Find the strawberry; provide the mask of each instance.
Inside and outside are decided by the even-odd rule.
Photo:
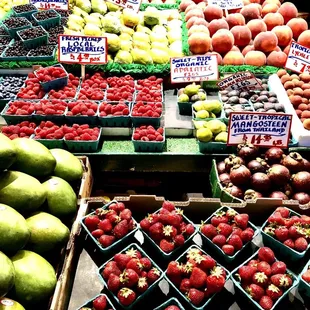
[[[197,264],[195,262],[187,261],[186,263],[181,265],[181,269],[183,276],[187,277],[191,274],[194,267],[197,267]],[[201,269],[203,268],[198,267]]]
[[[145,257],[144,257],[140,259],[140,263],[142,264],[143,270],[147,271],[151,269],[152,265],[152,264],[149,258]]]
[[[282,216],[280,212],[274,212],[268,219],[268,223],[272,223],[277,225],[280,226],[284,226],[285,222],[283,217]]]
[[[111,223],[108,219],[103,219],[105,220],[101,220],[98,225],[98,228],[102,230],[106,233],[108,233],[112,231],[113,227]]]
[[[203,292],[199,290],[194,288],[190,288],[187,296],[189,300],[194,304],[192,305],[198,306],[203,301],[204,297],[204,292]]]
[[[185,239],[183,235],[181,233],[180,235],[176,235],[174,239],[174,242],[177,247],[181,246],[185,243]]]
[[[273,300],[268,296],[264,296],[260,299],[259,304],[264,310],[268,310],[272,309],[273,305]]]
[[[221,223],[228,223],[229,219],[228,218],[225,214],[225,212],[217,212],[216,215],[211,218],[211,224],[216,227]]]
[[[197,248],[192,248],[187,251],[187,255],[186,256],[187,260],[194,260],[197,256],[201,256],[202,254],[202,252]]]
[[[226,245],[226,237],[222,235],[219,235],[215,236],[212,240],[212,242],[221,248],[225,243]]]
[[[275,230],[275,236],[279,241],[283,242],[289,238],[289,229],[287,227],[281,226],[282,227],[277,227]]]
[[[255,301],[259,301],[264,295],[264,289],[258,285],[254,284],[250,284],[246,289],[246,291]]]
[[[207,279],[207,275],[204,271],[197,267],[194,267],[191,275],[190,278],[191,287],[198,288],[202,288],[205,284]]]
[[[303,232],[302,228],[294,225],[289,228],[289,237],[294,240],[295,239],[296,239],[303,236]]]
[[[151,224],[148,218],[147,217],[143,219],[140,222],[140,226],[143,231],[148,232],[150,227],[151,227]]]
[[[168,240],[172,240],[177,234],[177,229],[174,227],[170,225],[166,225],[168,226],[164,226],[163,231],[164,237]]]
[[[264,261],[262,261],[257,264],[257,271],[259,272],[263,272],[267,277],[271,276],[272,272],[271,266],[266,262]]]
[[[123,273],[120,276],[120,281],[121,285],[128,287],[132,287],[136,285],[139,279],[139,276],[134,270],[130,269],[124,269]]]
[[[251,228],[249,227],[247,228],[243,231],[242,232],[240,236],[243,242],[243,243],[247,243],[247,242],[251,241],[254,235],[254,230]]]
[[[233,245],[226,244],[222,246],[222,249],[225,254],[231,256],[234,254],[235,250]]]
[[[120,239],[127,235],[129,229],[128,228],[128,224],[127,220],[123,220],[116,224],[116,225],[113,230],[113,233],[117,239]]]
[[[140,275],[142,270],[143,270],[143,266],[139,259],[137,258],[133,258],[127,263],[126,268],[127,269],[131,269],[135,271],[138,275]]]
[[[160,242],[159,247],[160,245],[161,250],[165,252],[165,253],[169,253],[173,251],[175,247],[173,242],[171,242],[165,239],[162,239]]]
[[[288,218],[290,214],[290,213],[289,209],[288,209],[284,207],[278,207],[275,211],[280,213],[283,218]]]
[[[229,224],[225,223],[220,223],[217,228],[218,234],[225,235],[223,236],[228,237],[232,232],[232,228]]]
[[[237,235],[241,237],[242,233],[243,232],[241,228],[235,226],[234,225],[233,230],[231,235]]]
[[[148,288],[149,287],[147,281],[146,277],[140,277],[138,281],[137,287],[137,291],[140,293],[144,293]]]
[[[269,296],[272,300],[276,300],[281,297],[283,293],[282,290],[273,284],[271,284],[267,287],[266,292],[267,296]]]
[[[195,230],[195,226],[194,228],[193,224],[190,224],[190,223],[186,225],[185,231],[185,235],[190,236],[193,234],[194,234]]]
[[[164,227],[162,223],[158,222],[156,222],[156,223],[151,226],[150,225],[149,232],[150,236],[153,240],[158,241],[162,240],[163,236],[163,229]]]
[[[269,280],[267,276],[264,272],[257,272],[253,275],[252,279],[253,283],[258,285],[260,286],[264,286],[268,285],[268,280]]]
[[[249,216],[248,214],[238,214],[234,217],[234,221],[238,226],[239,227],[243,230],[247,228],[248,224]]]
[[[162,209],[163,208],[169,211],[170,212],[174,210],[175,210],[175,206],[172,202],[168,201],[164,201],[162,205]]]
[[[230,236],[228,240],[228,244],[233,246],[236,251],[242,250],[241,249],[243,246],[242,239],[237,235],[233,235],[231,236]]]
[[[119,213],[125,209],[125,207],[124,203],[120,202],[116,202],[118,203],[111,203],[113,204],[109,205],[109,209],[112,210],[113,210],[117,213]]]
[[[128,220],[129,222],[130,218],[131,220],[132,214],[131,210],[127,209],[125,209],[121,211],[119,215],[122,221],[123,220]]]
[[[225,284],[226,279],[225,278],[223,275],[223,269],[219,267],[214,267],[216,268],[212,269],[211,273],[208,277],[207,275],[206,285],[207,283],[207,289],[212,291],[213,292],[218,292],[222,290]]]
[[[126,251],[126,255],[127,255],[132,258],[136,258],[141,259],[142,257],[141,253],[137,250],[133,249],[135,248],[130,248],[130,249]]]
[[[181,292],[185,294],[189,292],[187,291],[189,291],[191,287],[191,283],[189,279],[188,278],[184,278],[181,282],[180,286],[179,288]]]
[[[98,225],[100,221],[99,217],[96,215],[90,215],[85,218],[84,222],[86,226],[89,230],[91,232],[96,229],[97,229]]]
[[[98,242],[99,241],[102,246],[106,248],[107,247],[108,247],[114,243],[115,241],[115,237],[113,236],[107,235],[103,235],[99,238]]]
[[[200,268],[201,269],[206,272],[211,269],[212,269],[216,266],[216,262],[212,257],[208,255],[202,254],[203,255],[196,256],[194,259],[195,263],[196,261],[196,266]]]
[[[95,310],[106,310],[107,308],[107,300],[105,295],[102,295],[98,297],[93,301],[92,305]]]
[[[286,264],[284,262],[280,261],[277,261],[273,263],[271,267],[271,272],[273,275],[276,274],[282,274],[286,273]]]
[[[274,262],[275,260],[274,252],[269,248],[267,247],[263,247],[259,249],[258,254],[258,258],[263,261],[265,261],[270,264]]]
[[[278,287],[287,288],[291,287],[292,285],[292,281],[291,277],[290,277],[286,274],[276,274],[272,276],[271,277],[270,279],[272,283],[273,284]]]
[[[290,248],[294,249],[295,245],[294,241],[291,239],[288,239],[282,243]]]
[[[301,252],[305,251],[307,249],[308,245],[308,243],[306,239],[302,237],[300,237],[295,240],[295,247],[294,247],[296,251]]]
[[[97,230],[92,231],[91,235],[92,233],[92,237],[93,236],[97,239],[99,239],[104,233],[104,231],[100,229],[95,229]]]
[[[181,214],[174,213],[172,213],[176,211],[174,211],[172,212],[167,215],[167,219],[168,223],[167,224],[171,225],[177,227],[175,228],[179,227],[180,224],[182,220],[182,216],[179,215]],[[187,230],[187,227],[186,228]]]
[[[233,220],[236,215],[238,214],[236,210],[232,209],[228,209],[226,212],[226,216],[230,219],[228,220]]]
[[[113,292],[117,292],[119,290],[121,282],[120,283],[120,278],[119,276],[114,274],[110,274],[109,278],[108,279],[107,286],[109,290]]]
[[[136,298],[136,295],[134,291],[128,288],[123,288],[118,292],[117,296],[119,300],[120,303],[125,306],[128,306],[134,302]]]
[[[255,274],[257,269],[255,267],[251,266],[241,266],[238,271],[239,276],[242,282],[251,282],[252,280],[253,275]]]
[[[310,283],[310,269],[309,269],[302,275],[302,279],[308,283]]]
[[[160,271],[156,268],[154,267],[150,270],[149,270],[147,275],[148,283],[151,284],[158,280],[160,277]]]
[[[212,240],[217,234],[217,232],[216,227],[211,224],[202,224],[201,228],[200,229],[202,234],[206,236],[208,238]]]
[[[121,274],[121,270],[119,269],[117,264],[116,262],[112,260],[107,263],[102,273],[102,275],[105,280],[107,280],[111,274],[114,274],[118,276]]]
[[[250,266],[251,266],[257,269],[257,268],[259,261],[254,259],[253,259],[249,261],[247,265]]]
[[[116,263],[120,270],[124,270],[126,267],[128,263],[132,258],[132,257],[126,254],[120,253],[116,254],[115,254],[113,258],[114,262],[116,262]]]

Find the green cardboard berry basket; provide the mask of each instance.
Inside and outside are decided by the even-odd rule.
[[[39,25],[40,26],[34,27],[33,28],[33,29],[38,28],[40,28],[44,33],[45,34],[39,37],[28,39],[26,40],[22,38],[21,33],[24,30],[17,31],[17,35],[22,42],[25,48],[29,49],[33,49],[43,45],[47,45],[49,35],[43,27]]]
[[[33,13],[32,16],[33,20],[39,25],[40,25],[47,30],[48,29],[55,26],[60,25],[61,16],[56,10],[52,9],[51,9],[47,11],[52,11],[55,13],[55,17],[50,18],[43,20],[38,20],[36,19],[36,15],[38,12]]]
[[[240,282],[236,276],[238,273],[239,268],[247,264],[250,260],[255,259],[257,258],[258,252],[258,251],[255,253],[243,263],[237,267],[237,268],[232,271],[231,276],[235,286],[241,295],[255,306],[257,309],[264,310],[259,304],[259,303],[253,300],[250,296],[250,295],[245,292],[240,283]],[[286,296],[290,291],[298,285],[299,281],[298,277],[291,271],[287,268],[287,272],[292,278],[292,285],[290,288],[283,292],[283,294],[275,303],[274,301],[273,307],[269,310],[273,310],[276,309],[278,305]],[[278,261],[277,258],[276,261]]]
[[[162,114],[158,117],[146,117],[136,116],[132,116],[132,112],[134,107],[134,104],[132,104],[130,113],[132,121],[132,123],[134,127],[137,127],[141,125],[151,125],[155,127],[160,127],[160,123],[163,115],[164,110],[162,110]]]
[[[23,56],[6,56],[6,53],[7,49],[13,45],[15,41],[15,39],[13,39],[4,50],[0,56],[0,60],[7,61],[27,61],[28,59],[27,55]]]
[[[33,140],[35,140],[39,142],[45,146],[50,149],[56,148],[60,148],[63,149],[64,147],[64,140],[62,139],[35,139],[33,136]]]
[[[173,297],[171,298],[161,305],[155,308],[154,310],[164,310],[168,307],[173,305],[178,307],[179,308],[181,309],[179,310],[185,310],[185,309],[178,300],[177,298]]]
[[[127,306],[122,305],[119,301],[116,295],[107,288],[107,282],[105,280],[102,276],[101,274],[105,267],[107,263],[114,259],[113,258],[113,257],[106,262],[101,266],[98,269],[98,276],[101,281],[103,284],[107,289],[107,293],[117,302],[119,308],[122,309],[128,309],[128,310],[132,309],[136,310],[137,309],[141,309],[141,301],[145,300],[148,296],[149,297],[146,301],[146,304],[150,302],[149,298],[152,291],[158,284],[160,282],[164,275],[164,273],[158,266],[151,257],[147,255],[145,251],[137,244],[136,243],[132,243],[122,250],[120,253],[124,253],[128,250],[132,248],[139,251],[141,253],[142,257],[146,257],[150,260],[152,264],[152,268],[154,267],[158,269],[161,274],[159,278],[153,283],[149,286],[147,290],[136,298],[136,299],[131,305]]]
[[[16,6],[13,6],[12,9],[13,15],[17,17],[23,17],[29,19],[27,20],[31,20],[32,18],[32,14],[37,12],[38,10],[33,4],[29,4],[27,5],[32,7],[32,9],[28,11],[22,12],[19,13],[15,11]]]
[[[36,56],[32,56],[30,55],[31,51],[28,52],[27,57],[29,61],[34,62],[47,61],[51,61],[55,60],[55,57],[57,48],[56,45],[51,55]]]
[[[191,303],[187,296],[182,293],[172,282],[167,275],[167,270],[165,273],[165,277],[167,280],[170,286],[172,286],[174,290],[178,293],[188,305],[187,309],[203,310],[208,308],[208,306],[217,294],[218,296],[222,292],[216,293],[209,298],[204,304],[200,306],[196,306]],[[180,262],[185,262],[187,252],[191,249],[196,249],[201,250],[202,254],[209,255],[199,247],[197,245],[193,245],[190,247],[175,260],[175,261]],[[229,272],[225,267],[220,264],[216,262],[216,265],[224,269],[226,273],[226,283],[230,278],[231,274]],[[223,290],[225,289],[224,287]]]
[[[2,118],[3,117],[7,124],[17,124],[23,121],[30,121],[30,123],[33,119],[33,114],[29,115],[10,115],[6,114],[6,112],[9,108],[11,100],[9,103],[8,102],[2,111],[1,114]]]
[[[25,25],[20,27],[14,28],[8,28],[3,22],[1,25],[9,35],[13,38],[18,38],[17,32],[25,29],[33,27],[29,20],[23,17],[20,18],[25,21]]]
[[[129,115],[113,116],[114,115],[108,116],[100,116],[98,111],[98,118],[99,122],[102,127],[130,127],[131,125],[131,109],[132,103],[130,102],[125,101],[125,104],[128,106],[129,110]],[[107,103],[114,105],[118,104],[120,102],[116,101],[110,101]],[[101,102],[100,106],[104,104],[104,102]]]
[[[118,240],[112,244],[108,247],[104,248],[91,233],[88,229],[84,222],[86,218],[90,215],[93,215],[97,213],[94,211],[89,214],[81,219],[81,223],[82,227],[86,233],[87,234],[87,238],[91,240],[92,244],[103,254],[107,255],[111,255],[115,253],[119,250],[133,241],[133,237],[135,233],[138,229],[138,224],[132,216],[132,218],[134,222],[136,227],[124,237],[122,239]],[[107,209],[110,205],[117,202],[118,201],[114,200],[106,204],[102,207],[103,210]]]
[[[132,140],[134,147],[135,152],[163,152],[164,147],[165,143],[165,130],[164,128],[163,136],[164,140],[162,141],[148,141],[134,140],[133,138],[135,129],[133,129]]]
[[[299,293],[303,296],[304,295],[309,298],[310,298],[310,284],[305,281],[302,277],[302,276],[310,267],[310,262],[309,260],[303,269],[299,276],[299,282],[298,289]]]
[[[65,111],[62,115],[54,114],[56,115],[40,114],[36,114],[36,110],[33,115],[33,120],[39,123],[39,122],[44,121],[52,121],[52,122],[61,124],[65,122],[65,114],[68,108],[67,107]]]
[[[74,115],[76,116],[71,115],[67,115],[68,111],[69,113],[69,109],[68,107],[65,113],[65,120],[70,124],[82,124],[97,125],[98,121],[98,109],[99,105],[98,102],[96,102],[98,106],[97,109],[97,110],[94,116],[80,115]]]
[[[306,250],[302,252],[297,252],[296,250],[292,249],[285,245],[284,244],[268,234],[264,232],[264,228],[268,225],[268,220],[262,225],[261,230],[261,232],[263,240],[264,245],[268,246],[276,251],[281,256],[286,257],[293,261],[296,261],[304,257],[307,251],[309,250],[310,244],[308,244],[308,246]],[[291,216],[295,215],[300,217],[300,214],[290,209],[289,208],[290,213],[290,217]]]
[[[241,249],[231,256],[225,254],[221,248],[215,244],[199,230],[199,234],[200,234],[203,241],[211,248],[221,257],[227,262],[231,262],[233,261],[240,256],[240,253],[250,246],[251,242],[252,241],[250,241],[243,245],[242,249]],[[211,218],[217,213],[221,211],[228,212],[226,211],[231,210],[235,211],[236,210],[226,207],[222,207],[214,212],[207,220],[202,223],[206,224],[211,222]],[[259,229],[249,221],[248,223],[248,227],[252,228],[254,231],[253,239],[258,235],[259,231]],[[237,214],[239,214],[238,211]]]
[[[192,105],[195,103],[193,102],[178,102],[179,114],[181,115],[192,116]]]
[[[99,294],[81,306],[76,309],[77,310],[81,310],[79,309],[86,307],[84,308],[88,308],[92,309],[92,304],[95,299],[101,296],[105,296],[107,301],[107,310],[113,309],[111,310],[116,310],[116,308],[115,308],[110,300],[106,294]]]

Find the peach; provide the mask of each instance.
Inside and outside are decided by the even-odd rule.
[[[301,104],[302,102],[302,97],[297,95],[298,96],[293,95],[289,97],[290,100],[294,107],[298,107],[300,103]]]
[[[191,17],[195,16],[200,18],[204,18],[204,14],[203,14],[202,10],[198,9],[193,9],[189,11],[185,16],[185,21],[187,22]]]
[[[282,76],[281,79],[281,83],[284,84],[288,81],[291,81],[291,78],[289,74],[286,74]]]
[[[303,121],[303,125],[305,129],[310,130],[310,119],[306,119]]]
[[[231,49],[230,51],[236,51],[240,52],[240,51],[239,47],[238,47],[234,45]]]
[[[223,17],[223,12],[220,6],[216,5],[207,5],[205,8],[203,14],[204,12],[205,19],[209,22],[210,22],[214,19],[219,19]]]
[[[265,8],[263,7],[269,4],[275,4],[279,7],[281,6],[281,2],[278,0],[267,0],[263,2],[262,7]]]
[[[308,105],[304,103],[302,103],[298,105],[298,110],[304,111],[308,109]]]
[[[278,77],[280,78],[288,73],[287,72],[285,69],[280,69],[277,73]]]
[[[305,105],[306,103],[309,110],[309,100],[308,99],[303,97],[302,100],[302,101]]]
[[[186,28],[189,29],[193,26],[194,22],[199,18],[195,16],[191,17],[186,23]]]
[[[278,46],[276,46],[273,51],[281,52],[280,51],[282,52],[281,48]]]
[[[247,46],[243,48],[242,53],[244,57],[249,51],[254,51],[254,46],[252,45],[247,45]]]
[[[265,32],[263,32],[257,35],[255,39],[254,40],[254,46],[255,50],[261,51],[264,52],[269,52],[273,51],[276,47],[278,43],[278,41],[277,37],[273,32],[269,31]]]
[[[260,17],[260,13],[258,8],[255,6],[247,5],[242,8],[240,12],[244,17],[247,23],[250,20],[254,19],[258,19]]]
[[[279,13],[283,16],[284,20],[284,23],[287,24],[287,22],[293,18],[296,18],[298,15],[298,11],[296,7],[293,3],[289,2],[286,2],[282,4],[278,10],[278,14]]]
[[[297,40],[301,33],[307,30],[308,29],[308,25],[306,21],[302,18],[292,18],[287,24],[291,29],[293,33],[293,37],[296,41]]]
[[[228,31],[229,27],[228,24],[225,19],[214,19],[216,20],[212,20],[209,24],[208,27],[210,34],[211,38],[219,29],[227,29]]]
[[[287,55],[284,52],[280,51],[274,51],[270,53],[267,58],[267,65],[278,67],[284,67],[287,59]]]
[[[179,7],[180,11],[184,12],[187,8],[189,5],[196,4],[191,0],[182,0]]]
[[[259,4],[262,2],[259,0],[249,0],[251,4],[252,3],[256,3]]]
[[[197,5],[197,7],[203,10],[204,10],[204,9],[207,5],[207,3],[205,2],[199,2]]]
[[[204,54],[210,50],[211,46],[211,38],[208,36],[203,32],[195,32],[197,33],[193,33],[188,39],[188,42],[190,50],[193,54]]]
[[[210,36],[210,35],[209,31],[207,27],[203,25],[194,25],[189,29],[188,34],[189,38],[193,33],[200,32],[206,33],[206,35]]]
[[[272,29],[272,32],[277,36],[278,40],[278,45],[282,47],[285,47],[290,44],[293,34],[291,29],[289,26],[283,25],[285,26],[277,26]]]
[[[241,52],[235,51],[230,51],[224,56],[223,60],[223,64],[226,65],[243,65],[244,63],[244,58]]]
[[[283,84],[285,85],[283,85],[286,90],[289,89],[293,89],[295,85],[294,84],[292,81],[288,81]]]
[[[307,30],[300,34],[300,36],[298,38],[297,43],[298,43],[308,48],[310,48],[310,30]]]
[[[287,46],[283,49],[283,52],[287,54],[288,56],[291,45],[289,45]]]
[[[310,89],[305,89],[303,93],[304,97],[308,99],[310,99]]]
[[[297,109],[298,110],[295,110],[296,113],[299,118],[301,117],[302,111]]]
[[[279,7],[275,4],[274,3],[270,3],[266,5],[262,8],[262,17],[263,17],[269,13],[275,13],[277,12]]]
[[[229,30],[225,29],[219,29],[212,37],[212,43],[213,51],[217,52],[221,54],[224,54],[231,50],[234,44],[234,37]]]
[[[243,0],[244,7],[245,6],[250,4],[250,0]]]
[[[257,35],[258,34],[262,32],[266,32],[267,31],[267,27],[265,23],[262,19],[252,19],[254,20],[250,20],[247,24],[247,26],[250,30],[252,35],[252,39],[254,39]]]
[[[310,83],[310,75],[305,73],[303,73],[299,75],[299,78],[306,83]]]
[[[245,46],[249,44],[251,40],[252,36],[250,29],[246,26],[235,26],[230,30],[234,37],[235,42],[234,44],[238,46]]]
[[[204,18],[199,18],[195,16],[192,17],[188,20],[186,24],[186,28],[189,29],[194,25],[203,25],[207,27],[208,25],[208,24],[205,20]]]
[[[185,13],[186,14],[190,11],[194,9],[198,9],[197,5],[194,3],[191,4],[186,7],[184,14]]]
[[[240,26],[245,25],[245,20],[244,16],[240,13],[236,13],[232,14],[229,14],[226,18],[226,20],[229,26],[229,29],[233,28],[232,27],[240,25]]]
[[[306,83],[304,83],[301,87],[303,90],[310,89],[310,84]]]
[[[264,66],[266,63],[266,56],[263,52],[257,51],[249,51],[245,56],[245,64],[247,65],[260,66]]]
[[[292,89],[288,89],[286,92],[288,96],[290,96],[294,94],[294,91]]]
[[[284,20],[283,16],[279,13],[267,13],[269,14],[265,15],[263,19],[267,26],[267,30],[269,31],[273,29],[273,28],[277,26],[281,26],[284,25]]]
[[[299,87],[295,87],[293,90],[295,95],[298,95],[302,97],[304,95],[304,91],[300,88]]]
[[[309,119],[310,117],[310,111],[303,111],[301,117],[307,119],[305,118]]]

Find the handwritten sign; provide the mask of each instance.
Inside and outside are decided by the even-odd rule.
[[[245,5],[244,4],[242,0],[209,0],[208,3],[211,4],[220,6],[223,9],[228,9],[226,10],[241,8]]]
[[[59,35],[58,48],[58,61],[64,63],[92,64],[103,64],[107,63],[107,38],[103,37],[79,36],[63,35]]]
[[[219,77],[218,68],[217,54],[208,54],[210,55],[180,57],[176,58],[171,58],[171,83],[194,82],[198,82],[212,80],[218,80]]]
[[[235,145],[246,142],[263,147],[267,147],[276,146],[282,148],[286,148],[289,142],[291,125],[292,115],[286,114],[245,112],[244,112],[232,112],[230,115],[228,133],[228,140],[227,145]]]
[[[228,77],[217,83],[218,87],[222,90],[226,90],[230,91],[234,90],[247,91],[263,89],[261,84],[256,78],[253,73],[249,72],[242,72],[240,73],[234,74]]]
[[[141,2],[141,0],[109,0],[108,2],[112,3],[118,6],[132,10],[136,12],[138,12],[140,8]]]
[[[69,0],[30,0],[30,4],[36,5],[35,6],[39,9],[46,10],[50,9],[63,10],[68,10],[69,8]]]
[[[286,68],[299,73],[310,73],[310,49],[295,42],[291,42],[291,45],[287,59],[287,61],[285,67]]]

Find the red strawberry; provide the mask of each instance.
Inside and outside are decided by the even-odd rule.
[[[275,236],[279,241],[283,242],[289,238],[289,230],[288,228],[283,226],[282,228],[282,226],[275,229]]]
[[[290,248],[294,249],[295,245],[294,241],[291,239],[288,239],[282,243]]]
[[[268,285],[268,280],[269,280],[267,276],[264,272],[257,272],[253,275],[252,279],[253,283],[261,286],[265,286]]]
[[[134,291],[128,288],[123,288],[118,292],[117,296],[119,300],[120,303],[125,306],[128,306],[134,302],[136,298],[136,295]]]
[[[93,301],[92,305],[95,310],[106,310],[107,308],[107,300],[105,295],[102,295],[98,297]]]
[[[163,230],[164,238],[169,239],[167,240],[172,240],[177,234],[177,229],[174,227],[170,225],[166,225],[168,226],[164,226]]]
[[[275,257],[274,253],[270,248],[266,247],[263,247],[259,249],[258,254],[258,258],[263,261],[265,261],[270,264],[274,262],[275,261]]]
[[[225,243],[226,245],[226,237],[222,235],[219,235],[215,236],[212,240],[212,242],[221,248]]]
[[[249,215],[247,214],[238,214],[234,217],[234,221],[238,226],[239,227],[244,230],[245,229],[246,229],[248,225]]]
[[[272,276],[271,275],[271,280],[272,284],[273,284],[278,287],[288,288],[292,286],[292,281],[291,277],[290,277],[286,274],[276,274]]]
[[[122,220],[114,227],[113,232],[113,233],[117,239],[120,239],[127,235],[128,231],[129,231],[128,224],[127,220]]]
[[[121,211],[119,215],[122,220],[128,220],[129,222],[130,218],[131,220],[132,214],[131,210],[127,209],[125,209]]]
[[[170,212],[174,210],[175,210],[175,206],[172,202],[168,201],[164,201],[162,205],[162,208],[166,209]]]
[[[160,271],[156,268],[154,267],[150,270],[149,270],[147,275],[148,283],[151,284],[158,280],[160,277]]]
[[[232,233],[232,229],[231,225],[230,225],[226,223],[220,223],[217,228],[218,233],[225,236],[226,237],[227,237]]]
[[[119,270],[117,263],[114,261],[109,261],[106,265],[102,273],[103,278],[106,280],[108,279],[111,274],[114,274],[118,276],[121,274],[120,268]]]
[[[295,250],[299,252],[302,252],[306,250],[308,246],[308,243],[306,239],[302,237],[300,237],[295,240]]]
[[[165,253],[169,253],[173,251],[174,249],[174,243],[169,241],[165,239],[162,239],[160,242],[159,247],[160,245],[161,250],[165,252]]]
[[[288,209],[284,207],[279,207],[274,211],[279,212],[280,212],[281,216],[284,218],[288,218],[290,214],[290,213],[289,209]]]
[[[204,297],[204,292],[201,291],[197,289],[193,288],[191,288],[188,293],[188,299],[196,306],[198,306],[203,301]]]
[[[103,230],[99,229],[95,229],[97,230],[92,231],[91,235],[92,233],[92,237],[93,236],[97,239],[101,237],[104,233]]]
[[[196,266],[203,270],[207,272],[208,271],[216,266],[216,262],[212,257],[208,255],[202,254],[203,255],[196,256],[194,259],[195,263],[196,261]]]
[[[276,300],[281,297],[283,293],[281,289],[276,286],[272,284],[271,284],[267,287],[266,292],[267,296],[269,296],[272,300]]]
[[[229,219],[228,218],[225,214],[225,212],[217,212],[216,215],[211,218],[211,224],[216,227],[221,223],[228,223]]]
[[[273,223],[280,226],[284,226],[285,222],[283,217],[282,216],[280,212],[274,212],[268,219],[268,223]]]
[[[112,210],[113,210],[117,213],[119,213],[125,209],[125,207],[124,203],[120,202],[116,202],[118,203],[111,203],[113,204],[109,205],[109,209]]]
[[[242,239],[237,235],[232,235],[228,240],[228,244],[233,246],[236,251],[239,251],[243,246]]]
[[[243,243],[247,243],[247,242],[251,241],[254,235],[254,230],[251,228],[249,227],[247,228],[243,231],[242,232],[240,236],[243,242]]]
[[[183,235],[181,234],[176,236],[175,235],[174,242],[176,247],[181,246],[185,243],[185,239]]]
[[[294,225],[289,228],[289,237],[294,240],[295,239],[300,238],[298,237],[303,237],[303,232],[302,228]]]
[[[107,235],[103,235],[99,238],[98,242],[99,241],[102,246],[106,248],[107,247],[108,247],[114,243],[115,241],[115,237],[113,236]]]
[[[87,217],[86,217],[84,221],[84,222],[86,226],[89,230],[90,231],[96,230],[98,225],[100,221],[99,217],[96,215],[91,215]]]
[[[148,288],[149,287],[147,281],[146,277],[140,277],[138,281],[137,290],[140,293],[144,293]]]
[[[251,295],[250,296],[256,301],[259,301],[264,295],[264,289],[258,285],[254,284],[250,284],[246,289],[247,293]]]
[[[188,278],[184,278],[181,282],[181,283],[179,288],[182,293],[186,294],[189,290],[191,288],[191,284],[189,279]]]
[[[143,270],[147,271],[151,269],[152,265],[152,264],[149,258],[145,257],[144,257],[140,259],[140,263],[142,264],[143,268]]]
[[[108,279],[107,286],[109,290],[113,292],[117,292],[119,290],[121,282],[120,284],[120,278],[119,276],[114,274],[110,274],[109,278]]]
[[[241,237],[243,230],[241,228],[234,226],[233,228],[232,235],[237,235]]]
[[[226,216],[230,219],[228,220],[233,220],[236,215],[238,214],[236,210],[232,209],[228,209],[226,212]]]
[[[286,264],[284,262],[280,261],[277,261],[273,263],[271,267],[271,272],[273,275],[278,274],[282,274],[286,273]]]
[[[167,215],[167,224],[177,227],[179,227],[180,224],[182,220],[182,216],[179,215],[181,214],[174,213],[172,213],[176,211],[171,212],[171,213]]]
[[[105,220],[101,220],[98,225],[98,228],[102,230],[106,233],[108,233],[112,231],[113,227],[111,223],[108,219],[103,219]]]
[[[202,270],[200,268],[194,267],[191,275],[190,278],[191,287],[197,288],[201,288],[205,285],[207,278],[207,274]]]
[[[126,266],[128,263],[132,258],[132,257],[126,254],[120,253],[116,254],[115,254],[113,259],[116,263],[120,270],[124,270],[126,267]]]
[[[135,248],[130,248],[130,249],[126,251],[126,253],[129,257],[134,258],[136,258],[141,259],[142,257],[141,253],[137,250],[133,249]]]
[[[107,218],[112,224],[116,224],[116,223],[120,222],[120,219],[116,212],[113,210],[109,210],[109,212],[104,216],[106,216],[106,220]]]
[[[253,275],[255,274],[257,269],[255,267],[251,266],[241,266],[238,271],[238,273],[242,281],[247,282],[251,282],[252,280]]]
[[[225,244],[222,248],[223,252],[227,255],[231,256],[234,255],[234,250],[235,252],[234,246],[227,244]]]
[[[182,269],[181,265],[177,262],[175,261],[171,261],[168,266],[167,269],[167,275],[168,277],[173,276],[180,276],[182,273]]]
[[[264,296],[260,299],[259,304],[264,310],[268,310],[272,309],[273,305],[273,300],[268,296]]]
[[[212,240],[217,234],[217,232],[216,227],[211,224],[203,224],[201,227],[201,233],[205,235],[208,238]]]
[[[302,279],[308,283],[310,283],[310,269],[309,269],[302,275]]]
[[[140,275],[142,270],[143,270],[143,266],[139,259],[137,258],[133,258],[127,263],[126,268],[127,269],[131,269],[137,272],[138,275]]]
[[[192,236],[190,235],[194,234],[195,231],[195,227],[191,224],[187,224],[185,230],[185,234],[188,236]]]
[[[140,221],[140,226],[143,231],[148,232],[150,227],[151,227],[151,224],[147,216],[145,219],[144,217],[144,219]]]
[[[223,269],[219,267],[215,267],[211,272],[212,273],[208,276],[206,281],[207,287],[208,290],[212,291],[212,293],[221,291],[223,288],[225,284],[225,278],[223,275],[222,271]]]
[[[134,270],[130,269],[125,269],[121,275],[120,276],[120,281],[121,285],[128,287],[132,287],[136,285],[139,279],[139,276]]]
[[[162,223],[158,222],[156,222],[156,223],[151,226],[150,225],[149,232],[150,236],[153,240],[158,241],[162,239],[163,237],[163,229],[164,227]]]
[[[255,267],[257,270],[257,268],[259,261],[254,259],[253,259],[249,261],[247,265],[250,266]]]
[[[272,274],[272,270],[270,265],[266,262],[264,261],[262,261],[257,264],[257,271],[259,272],[263,272],[268,277]]]

